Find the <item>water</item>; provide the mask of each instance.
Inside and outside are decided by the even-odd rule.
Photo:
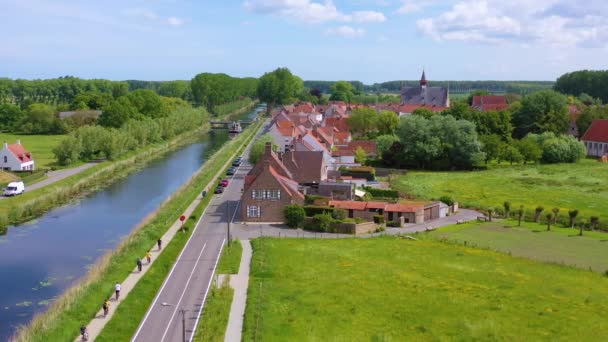
[[[167,154],[160,159],[152,162],[142,169],[96,193],[90,195],[75,203],[55,209],[36,220],[17,227],[10,227],[7,234],[0,237],[0,341],[7,340],[13,333],[17,325],[26,323],[37,313],[45,310],[52,300],[68,288],[92,266],[96,259],[108,250],[113,249],[148,214],[157,208],[163,200],[185,183],[209,156],[228,140],[228,131],[215,131],[205,135],[197,142]],[[251,117],[255,111],[242,116]]]

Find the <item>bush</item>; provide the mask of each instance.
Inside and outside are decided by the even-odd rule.
[[[347,217],[347,213],[346,210],[342,209],[334,209],[332,213],[331,214],[332,218],[336,220],[343,220]]]
[[[390,198],[395,199],[399,198],[399,194],[398,191],[390,189],[380,189],[369,187],[364,187],[363,189],[374,197],[381,198]]]
[[[298,205],[288,205],[284,207],[284,214],[286,223],[288,227],[293,228],[301,227],[304,222],[306,214],[305,213],[304,208]]]
[[[448,206],[452,206],[455,202],[453,198],[450,196],[442,196],[439,198],[439,202],[440,201],[448,205]]]
[[[385,222],[384,217],[385,216],[379,215],[375,215],[373,218],[374,223],[379,224],[383,224]]]
[[[326,214],[320,214],[314,215],[314,217],[306,223],[304,228],[309,231],[322,232],[329,232],[331,225],[334,221],[330,214],[324,213]]]
[[[315,215],[327,213],[331,214],[334,210],[334,208],[326,206],[305,206],[304,208],[306,216],[309,217],[314,217]]]
[[[313,205],[315,200],[322,199],[327,199],[326,197],[318,195],[305,195],[305,204],[309,205]]]
[[[396,221],[389,221],[386,223],[387,227],[394,227],[398,228],[400,227],[400,223]]]

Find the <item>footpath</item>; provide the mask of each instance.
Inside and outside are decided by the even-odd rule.
[[[89,341],[94,341],[99,335],[115,313],[118,306],[122,301],[126,299],[137,283],[146,273],[154,263],[157,258],[162,251],[156,245],[151,247],[150,252],[152,255],[150,264],[145,261],[145,254],[141,256],[143,264],[142,271],[138,271],[136,265],[131,273],[121,284],[120,298],[117,301],[113,295],[110,299],[110,305],[109,312],[104,318],[103,313],[102,303],[99,303],[100,309],[92,320],[86,325],[89,339]],[[175,235],[179,233],[182,223],[178,218],[161,238],[162,246],[167,246]],[[204,188],[209,190],[207,196],[214,196],[210,191],[213,191],[213,186],[218,178],[222,176],[224,169],[233,161],[231,157],[217,172],[212,179],[210,183]],[[204,198],[200,195],[189,205],[182,215],[189,217]],[[81,341],[81,336],[78,336],[74,341]],[[199,222],[204,216],[205,210],[200,217]]]
[[[249,280],[250,266],[252,255],[252,248],[249,240],[240,240],[243,250],[238,274],[230,276],[230,285],[234,290],[233,300],[231,306],[229,318],[225,335],[225,342],[240,342],[242,333],[247,296],[247,292]]]

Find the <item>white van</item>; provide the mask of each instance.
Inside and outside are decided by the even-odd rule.
[[[13,195],[23,194],[25,191],[25,187],[23,181],[13,181],[15,182],[10,182],[4,191],[4,196],[15,196]]]

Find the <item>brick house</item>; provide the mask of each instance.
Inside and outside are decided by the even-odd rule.
[[[292,175],[292,179],[300,183],[318,183],[327,180],[328,167],[322,151],[287,151],[280,159],[283,164]]]
[[[589,127],[582,137],[581,140],[584,144],[587,150],[587,156],[601,157],[608,154],[608,119],[597,119],[592,121],[591,125]]]
[[[403,216],[403,223],[423,223],[440,217],[440,202],[424,203],[396,203],[376,202],[372,201],[368,202],[354,201],[330,201],[329,205],[332,207],[346,210],[348,218],[360,218],[369,221],[373,221],[374,216],[383,216],[386,221],[400,221]]]
[[[300,192],[298,183],[292,179],[291,173],[284,166],[272,150],[271,144],[267,143],[265,147],[265,153],[261,159],[250,171],[245,178],[245,183],[243,193],[241,199],[241,214],[244,222],[284,222],[283,208],[287,205],[294,204],[304,205],[304,195]]]
[[[484,112],[492,110],[499,111],[505,110],[509,108],[509,106],[506,101],[506,96],[490,95],[475,95],[473,99],[471,107],[479,111]]]

